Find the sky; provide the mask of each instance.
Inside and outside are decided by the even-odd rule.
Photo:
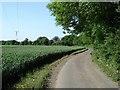
[[[51,39],[55,36],[63,37],[64,36],[63,32],[62,27],[56,26],[56,24],[55,17],[51,16],[51,12],[48,10],[46,6],[49,2],[18,2],[2,2],[2,31],[0,31],[2,34],[0,38],[0,40],[15,40],[16,38],[16,31],[18,31],[17,36],[17,40],[20,41],[25,40],[23,39],[27,38],[32,41],[37,39],[37,38],[41,36],[45,36]]]

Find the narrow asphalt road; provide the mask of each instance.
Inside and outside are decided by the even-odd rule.
[[[57,78],[55,88],[118,88],[118,87],[117,83],[114,82],[103,73],[92,61],[91,56],[90,54],[91,50],[86,50],[88,51],[72,56],[69,61],[65,64],[59,73]]]

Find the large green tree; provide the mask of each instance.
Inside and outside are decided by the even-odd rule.
[[[63,30],[66,32],[71,33],[76,35],[77,34],[81,36],[75,38],[74,40],[74,44],[81,44],[79,43],[88,44],[92,44],[94,48],[94,54],[97,59],[102,62],[116,70],[114,70],[113,69],[113,73],[109,73],[112,77],[113,74],[115,80],[120,79],[120,78],[114,76],[115,74],[116,76],[116,71],[120,70],[120,64],[119,66],[120,61],[119,57],[120,49],[119,47],[120,43],[120,6],[118,2],[53,2],[49,4],[48,3],[47,8],[51,11],[51,15],[55,16],[56,24],[57,25],[62,26]],[[110,70],[109,68],[108,71]],[[112,70],[110,71],[111,72],[112,72]]]
[[[77,3],[68,2],[70,3],[66,2],[62,3],[64,2],[54,2],[50,4],[47,5],[49,6],[47,6],[52,13],[53,16],[55,16],[56,23],[57,25],[61,25],[65,31],[66,29],[68,33],[74,32],[75,31],[77,33],[75,30],[79,31],[80,29],[82,32],[83,24],[84,23],[81,23],[83,19],[80,18],[81,14],[80,13],[79,3],[75,2]],[[71,30],[72,28],[73,30],[74,31]]]

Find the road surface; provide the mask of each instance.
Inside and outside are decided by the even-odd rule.
[[[55,88],[118,88],[118,87],[117,83],[114,82],[103,73],[97,66],[97,65],[94,64],[91,59],[91,55],[90,54],[91,50],[90,49],[85,52],[72,56],[68,62],[67,60],[67,63],[63,66],[58,75],[56,82]]]

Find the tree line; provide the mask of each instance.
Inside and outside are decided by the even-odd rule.
[[[61,45],[70,46],[77,45],[81,45],[81,46],[86,44],[88,42],[84,42],[84,39],[83,41],[81,37],[81,39],[79,38],[80,36],[71,35],[67,35],[65,36],[61,38],[60,38],[57,36],[53,37],[50,41],[48,38],[44,36],[45,37],[38,37],[36,40],[32,41],[27,38],[24,38],[26,39],[20,42],[15,40],[0,41],[1,44],[4,45]]]

